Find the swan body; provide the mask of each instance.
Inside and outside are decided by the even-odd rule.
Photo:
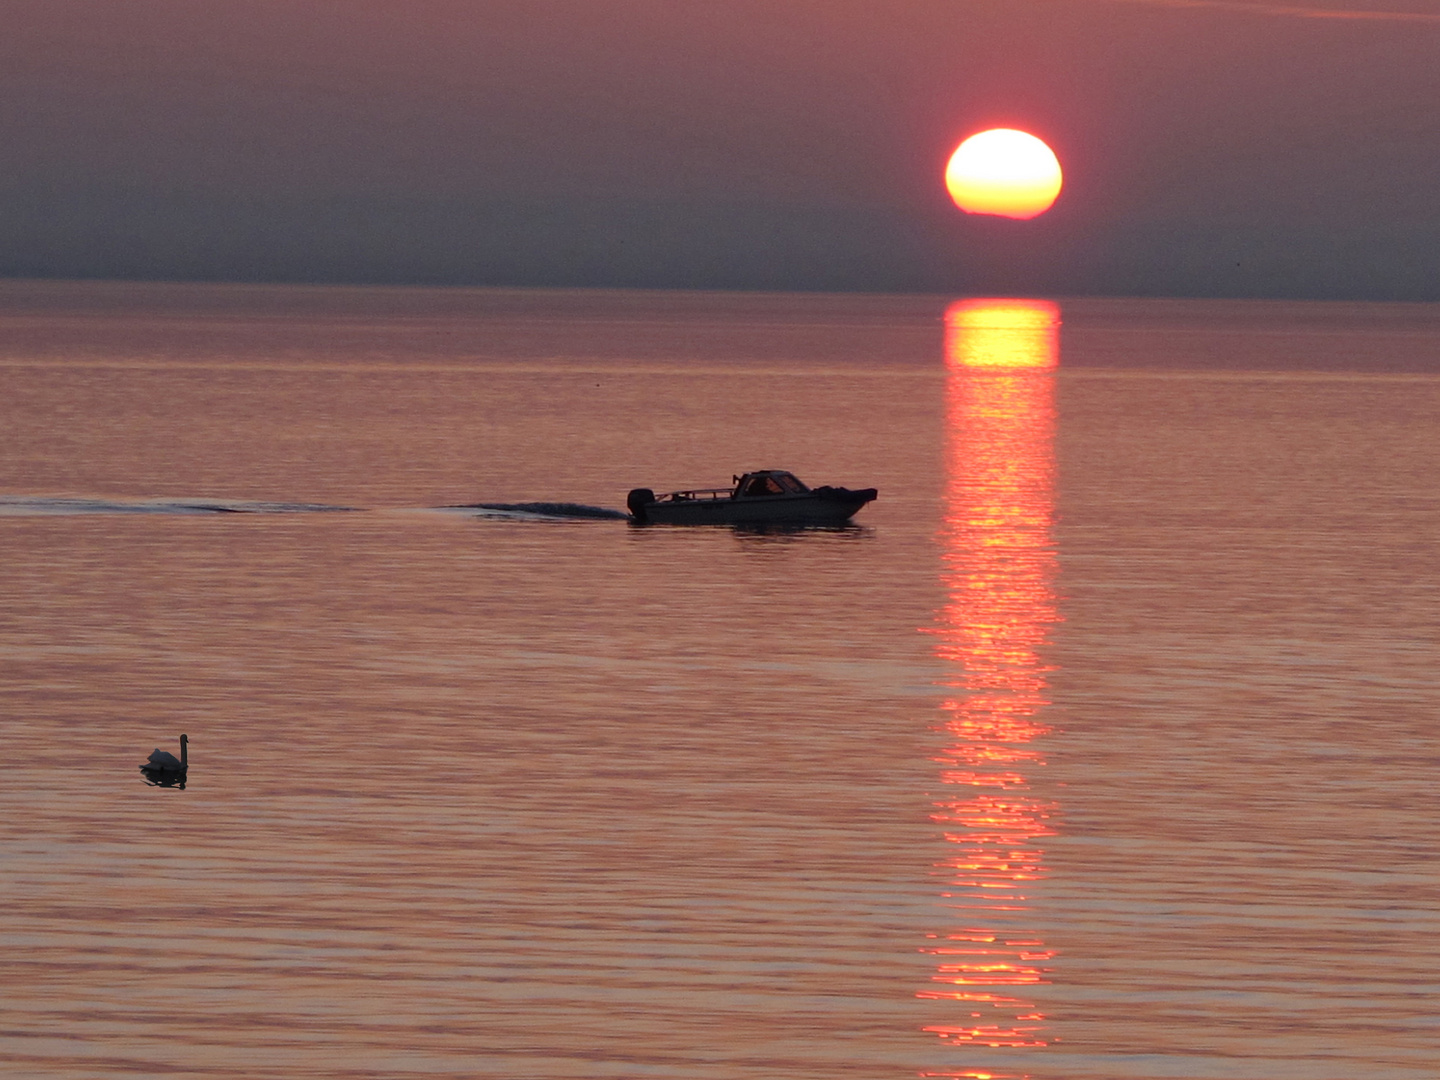
[[[179,759],[167,751],[156,749],[152,751],[146,763],[140,766],[141,771],[166,774],[183,775],[188,771],[188,735],[182,734],[180,738],[181,755]]]

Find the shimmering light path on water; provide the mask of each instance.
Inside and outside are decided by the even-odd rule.
[[[959,924],[936,936],[937,985],[920,996],[954,1001],[958,1015],[951,1022],[926,1028],[952,1043],[996,1047],[1045,1047],[1048,1034],[1035,1001],[1022,995],[1047,979],[1052,953],[1027,922],[1030,885],[1046,876],[1042,839],[1052,835],[1053,800],[1035,794],[1030,779],[1046,762],[1034,743],[1050,731],[1042,719],[1048,667],[1039,652],[1057,615],[1054,587],[1054,367],[1058,358],[1059,310],[1054,304],[1035,301],[971,301],[953,304],[946,317],[946,486],[941,533],[941,574],[949,596],[940,613],[938,654],[955,667],[947,681],[955,693],[942,704],[947,739],[940,778],[947,787],[934,815],[957,852],[941,864]]]

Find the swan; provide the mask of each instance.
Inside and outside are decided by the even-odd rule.
[[[180,738],[181,757],[177,760],[172,753],[157,748],[150,754],[147,762],[138,767],[144,772],[172,776],[184,776],[188,770],[188,735],[182,734]]]

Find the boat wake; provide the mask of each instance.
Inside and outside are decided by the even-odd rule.
[[[622,511],[602,507],[560,502],[530,502],[526,503],[482,503],[448,506],[441,509],[463,512],[476,517],[516,520],[630,520],[630,515]]]
[[[363,508],[313,503],[294,503],[242,500],[187,498],[132,498],[64,496],[0,495],[0,517],[115,515],[153,515],[186,516],[225,514],[292,514],[354,512]],[[564,502],[493,503],[488,502],[427,508],[473,517],[506,520],[560,521],[577,520],[630,520],[630,516],[621,510]]]
[[[113,515],[175,515],[188,516],[212,514],[285,514],[350,511],[356,508],[320,504],[198,499],[158,499],[136,500],[80,497],[0,496],[0,516],[21,517],[36,516]]]

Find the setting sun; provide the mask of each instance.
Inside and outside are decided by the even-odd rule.
[[[1020,219],[1032,218],[1048,210],[1057,198],[1062,186],[1062,172],[1056,156],[1045,142],[1027,133],[1011,129],[994,129],[971,136],[961,143],[949,160],[945,174],[946,186],[955,204],[967,213],[996,215]]]

